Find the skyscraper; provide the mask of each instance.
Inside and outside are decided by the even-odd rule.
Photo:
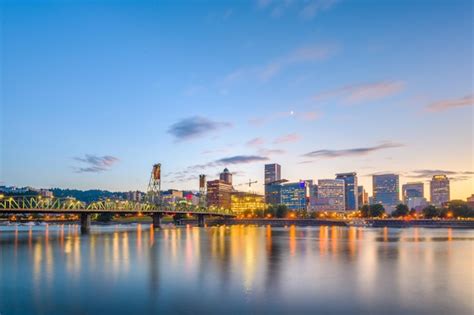
[[[450,201],[450,183],[448,177],[442,174],[440,175],[434,175],[430,183],[430,203],[436,206],[440,206],[444,203]]]
[[[232,174],[226,167],[221,174],[220,172],[220,180],[221,180],[228,184],[232,185]]]
[[[406,205],[407,203],[409,198],[420,197],[424,197],[424,186],[423,182],[410,182],[412,183],[407,183],[403,185],[402,186],[402,195],[403,201]]]
[[[336,179],[344,180],[345,184],[345,210],[350,211],[358,210],[358,186],[357,175],[354,171],[350,173],[342,173],[336,174]]]
[[[233,190],[232,185],[224,181],[219,179],[220,180],[207,181],[207,205],[210,206],[221,207],[227,209],[231,209],[231,194]]]
[[[382,204],[384,207],[386,212],[390,212],[393,211],[400,201],[399,198],[399,175],[395,174],[383,174],[381,175],[373,175],[373,192],[374,202]]]
[[[287,206],[290,210],[299,211],[303,211],[307,209],[307,203],[309,188],[308,181],[302,181],[295,183],[288,183],[281,186],[281,203]]]
[[[279,164],[273,163],[271,164],[266,164],[264,168],[265,202],[268,204],[281,204],[281,167]]]
[[[265,171],[265,179],[264,183],[267,184],[278,181],[281,179],[281,166],[278,164],[274,163],[272,164],[266,164],[264,169]]]
[[[313,208],[313,210],[320,211],[335,211],[340,212],[345,210],[345,181],[341,179],[322,179],[318,181],[317,196],[316,204]]]
[[[359,209],[364,205],[369,204],[369,199],[368,194],[365,190],[363,186],[358,186],[358,205]]]

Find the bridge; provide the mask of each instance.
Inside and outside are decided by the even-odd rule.
[[[33,197],[15,196],[4,196],[0,195],[0,213],[7,214],[31,214],[35,213],[42,214],[79,214],[81,217],[81,233],[88,233],[90,229],[91,219],[91,215],[101,213],[126,214],[146,214],[151,216],[153,220],[153,228],[159,228],[161,224],[161,220],[164,215],[187,214],[197,217],[199,226],[204,226],[206,216],[214,216],[224,218],[234,217],[235,215],[228,209],[213,207],[203,207],[184,201],[172,204],[160,204],[145,202],[138,202],[123,200],[110,200],[110,199],[87,203],[70,198],[63,198],[45,197],[37,196]]]

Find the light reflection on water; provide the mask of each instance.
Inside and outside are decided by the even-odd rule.
[[[50,225],[46,226],[0,226],[0,314],[107,314],[168,313],[174,311],[184,313],[302,313],[469,314],[474,311],[473,295],[474,289],[474,231],[445,229],[378,229],[330,227],[294,227],[280,228],[244,226],[198,228],[190,226],[153,231],[149,225],[110,226],[94,227],[90,235],[82,236],[77,225]]]

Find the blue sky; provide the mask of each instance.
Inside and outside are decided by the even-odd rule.
[[[234,181],[238,183],[251,179],[260,181],[252,190],[263,191],[263,164],[273,162],[281,163],[283,176],[289,180],[333,178],[336,172],[357,171],[361,183],[371,192],[371,173],[394,172],[401,174],[401,182],[427,180],[434,172],[445,171],[452,179],[452,197],[464,199],[473,192],[473,10],[471,1],[268,1],[86,1],[2,1],[2,31],[1,181],[8,185],[45,187],[98,188],[113,190],[146,189],[152,163],[163,163],[163,188],[197,189],[197,174],[204,173],[213,178],[226,166],[236,173]]]

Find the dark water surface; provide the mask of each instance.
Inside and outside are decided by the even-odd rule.
[[[312,314],[474,314],[474,230],[408,228],[404,229],[382,229],[330,227],[297,227],[279,228],[243,226],[198,228],[194,227],[172,228],[154,231],[147,225],[108,226],[94,227],[90,235],[81,236],[77,225],[51,225],[47,226],[0,226],[0,314],[166,314],[170,313],[217,314],[266,313]]]

